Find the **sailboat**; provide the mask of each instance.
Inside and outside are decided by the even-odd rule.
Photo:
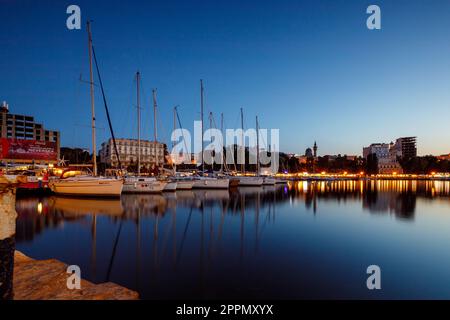
[[[190,177],[183,174],[177,172],[177,168],[175,159],[172,159],[173,167],[173,174],[174,174],[173,178],[176,183],[176,189],[179,190],[190,190],[192,189],[194,184],[194,180]],[[177,128],[177,124],[176,126],[177,121],[177,119],[181,128],[181,121],[178,114],[177,107],[176,105],[173,110],[173,128],[174,132]],[[174,145],[175,144],[172,144],[172,149]]]
[[[202,175],[195,178],[195,181],[193,187],[194,188],[218,189],[228,189],[230,181],[228,178],[219,178],[206,176]],[[202,174],[205,172],[204,167],[204,149],[203,138],[204,134],[203,125],[203,120],[204,98],[204,91],[203,82],[204,81],[200,80],[201,106],[201,138],[202,136],[201,151]]]
[[[256,115],[256,123],[257,141],[257,176],[260,177],[260,156],[259,151],[260,153],[259,146],[259,125],[258,118]],[[275,185],[276,180],[272,177],[267,176],[263,177],[263,185]]]
[[[229,181],[229,188],[234,188],[238,186],[240,181],[238,177],[233,176],[228,167],[226,163],[226,150],[224,153],[224,149],[222,145],[222,149],[221,153],[222,157],[221,162],[220,171],[217,175],[218,177],[227,178]],[[224,123],[223,113],[221,113],[221,122],[220,131],[223,135],[224,128],[223,130],[223,121]],[[210,126],[211,130],[213,128],[212,123],[214,118],[212,112],[210,112]]]
[[[120,179],[101,177],[97,176],[96,145],[95,111],[94,98],[94,86],[93,73],[92,56],[93,52],[95,59],[95,53],[93,50],[91,30],[90,25],[90,21],[87,22],[89,56],[90,76],[90,90],[92,117],[91,119],[92,129],[93,166],[93,170],[92,174],[88,174],[75,176],[70,175],[64,176],[64,172],[60,179],[49,182],[50,189],[55,193],[60,195],[83,196],[108,197],[120,197],[123,186],[123,181]],[[101,81],[100,74],[98,70],[98,66],[96,63],[100,84],[103,92],[103,87]],[[109,116],[108,120],[110,124],[111,133],[113,134]],[[105,108],[107,108],[105,99]]]
[[[155,157],[156,167],[158,168],[158,172],[160,172],[159,168],[158,157],[156,154],[157,133],[157,108],[156,93],[156,89],[153,89],[152,92],[153,101],[154,121],[154,139],[155,145],[154,143],[155,151]],[[160,176],[160,180],[164,180],[165,181],[162,181],[166,183],[164,188],[163,191],[176,191],[177,187],[177,182],[172,180],[167,179],[167,177],[162,177],[159,175],[157,176]]]
[[[141,149],[140,126],[141,119],[140,114],[140,75],[139,70],[136,74],[137,90],[137,110],[138,132],[138,148],[137,171],[138,171],[137,176],[126,177],[123,188],[123,193],[158,193],[164,190],[168,182],[158,180],[154,177],[141,177],[140,173],[141,161]],[[156,151],[155,156],[156,158]]]
[[[244,130],[243,110],[241,107],[241,118],[242,136],[241,141],[242,139],[242,148],[244,148],[244,162],[241,166],[241,171],[243,175],[244,176],[239,176],[239,186],[260,186],[262,185],[264,180],[262,177],[256,176],[246,176],[245,173],[245,151]],[[259,137],[258,130],[257,131],[257,142],[258,140],[258,135]],[[258,165],[259,167],[259,163],[258,161]]]
[[[195,182],[194,181],[194,180],[188,177],[177,177],[175,178],[176,184],[176,190],[190,190],[192,189]]]
[[[158,193],[163,191],[167,183],[167,182],[159,180],[153,177],[132,176],[134,177],[129,177],[125,178],[125,181],[123,189],[123,193]]]

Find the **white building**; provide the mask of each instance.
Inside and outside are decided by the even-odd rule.
[[[140,160],[141,165],[144,166],[150,167],[155,164],[162,165],[165,163],[165,154],[164,156],[165,145],[162,143],[145,140],[141,140],[140,145],[141,145]],[[138,161],[138,139],[116,139],[116,143],[122,166],[126,167],[131,164],[136,164]],[[103,143],[99,152],[100,158],[100,162],[114,167],[118,167],[118,163],[114,147],[113,140],[111,139]]]
[[[389,158],[384,158],[378,159],[378,173],[382,174],[403,173],[403,170],[399,162],[395,158],[387,157]]]
[[[377,159],[388,158],[389,158],[389,156],[390,144],[384,143],[374,143],[369,146],[363,148],[363,156],[366,160],[370,154],[375,154],[377,157]]]
[[[401,145],[402,138],[399,138],[395,144],[392,141],[390,144],[384,143],[375,143],[363,148],[363,156],[366,160],[370,154],[376,154],[378,165],[378,173],[383,174],[402,173],[403,171],[401,166],[399,162],[398,163],[398,158],[403,156],[402,149],[402,143]]]

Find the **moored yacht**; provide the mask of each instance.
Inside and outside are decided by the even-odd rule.
[[[163,191],[167,185],[167,181],[160,181],[153,177],[126,177],[123,188],[123,193],[158,193]]]
[[[137,176],[126,177],[123,190],[124,193],[159,193],[165,190],[169,183],[168,181],[158,179],[155,177],[145,177],[141,176],[141,137],[140,133],[141,129],[140,98],[140,71],[136,72],[137,96],[137,129],[138,136],[137,138],[138,142],[137,163]]]
[[[49,181],[49,186],[52,191],[59,195],[82,196],[105,197],[118,197],[122,194],[123,183],[123,179],[109,178],[101,177],[97,176],[96,147],[96,124],[94,98],[94,85],[92,55],[95,54],[92,44],[92,38],[90,24],[89,20],[87,24],[88,38],[89,59],[90,77],[90,88],[91,108],[92,114],[91,118],[92,140],[92,154],[93,170],[92,174],[88,174],[77,172],[73,172],[73,169],[69,169],[62,173],[60,178]],[[103,86],[98,68],[97,61],[95,61],[101,89],[103,94],[106,112],[109,115],[104,94]],[[108,120],[112,136],[114,141],[114,136],[110,120],[108,115]]]
[[[120,197],[123,186],[123,180],[112,178],[99,177],[88,175],[79,175],[77,176],[71,176],[66,178],[62,176],[60,179],[50,181],[49,184],[50,189],[57,195],[80,196],[105,197]]]
[[[268,176],[264,176],[266,177],[263,177],[263,185],[275,185],[276,181],[276,179],[272,177]]]
[[[177,186],[178,182],[169,180],[164,188],[163,191],[175,191],[177,190]]]
[[[188,190],[192,189],[195,182],[195,181],[192,176],[188,176],[184,175],[181,173],[175,172],[175,175],[172,177],[172,181],[176,182],[176,189],[179,190]]]
[[[260,186],[262,185],[264,181],[263,177],[253,176],[240,176],[239,179],[239,186]]]
[[[230,180],[226,178],[220,178],[222,179],[210,177],[196,177],[194,181],[193,188],[222,189],[228,189],[229,187]]]
[[[177,190],[188,190],[192,189],[195,182],[194,180],[190,179],[177,179]]]

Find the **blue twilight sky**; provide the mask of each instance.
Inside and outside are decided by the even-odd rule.
[[[0,0],[0,100],[9,102],[12,113],[32,114],[47,127],[62,131],[62,145],[90,148],[90,110],[88,85],[79,81],[80,75],[88,80],[86,18],[93,19],[93,35],[116,135],[120,137],[136,136],[135,82],[134,74],[139,69],[142,76],[143,137],[153,137],[151,102],[151,88],[158,88],[159,120],[159,137],[167,142],[172,126],[172,107],[178,104],[183,127],[192,128],[194,119],[199,119],[199,78],[205,81],[206,112],[213,111],[219,126],[219,113],[224,111],[226,127],[239,127],[239,108],[244,107],[246,126],[254,126],[254,116],[259,115],[262,128],[280,128],[281,150],[288,152],[302,153],[317,140],[320,154],[361,154],[363,146],[375,142],[389,142],[400,136],[418,136],[419,154],[442,154],[450,151],[450,0],[418,1],[355,1],[344,0],[324,1],[192,1],[24,1]],[[69,31],[66,27],[66,7],[75,3],[81,7],[82,30]],[[366,28],[366,7],[374,3],[381,7],[382,29],[371,31]],[[97,88],[96,97],[99,143],[107,139],[109,134],[100,93]]]

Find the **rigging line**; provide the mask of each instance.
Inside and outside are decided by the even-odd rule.
[[[163,124],[163,121],[161,120],[162,116],[161,110],[164,110],[158,102],[158,101],[155,96],[156,101],[153,103],[156,103],[156,112],[153,116],[154,119],[153,119],[156,124],[157,132],[156,132],[158,136],[157,137],[158,142],[167,146],[170,144],[167,143],[167,133],[166,128]],[[157,88],[152,89],[156,91],[157,91]],[[156,116],[156,118],[155,119],[155,114]]]
[[[164,235],[162,250],[160,251],[162,251],[159,255],[158,260],[160,261],[165,257],[163,256],[167,256],[168,241],[170,234],[170,230],[174,228],[173,227],[172,224],[168,223]]]
[[[166,144],[167,146],[170,144],[165,142],[169,142],[170,138],[168,139],[167,129],[166,126],[163,126],[163,122],[161,119],[161,115],[159,112],[157,115],[157,123],[159,130],[158,134],[161,138],[159,139],[161,143]]]
[[[179,124],[179,126],[182,131],[181,130],[183,137],[183,139],[187,153],[189,151],[187,147],[186,138],[185,140],[184,132],[181,122],[178,112],[178,106],[175,107],[177,119]]]
[[[104,104],[107,117],[110,130],[113,141],[113,143],[118,162],[119,168],[121,168],[122,167],[118,151],[114,133],[107,104],[106,98],[102,81],[96,56],[93,43],[91,44],[93,55],[98,76],[102,94]]]
[[[263,140],[264,148],[265,146],[265,151],[264,151],[266,155],[270,152],[272,152],[270,145],[269,146],[268,141],[266,144],[266,142],[263,135],[262,135],[259,137]],[[257,134],[259,134],[258,132]]]
[[[180,247],[178,251],[178,253],[175,264],[175,269],[177,268],[182,252],[183,248],[187,233],[188,228],[191,220],[193,209],[193,207],[191,206],[189,214],[185,227],[183,234],[182,241],[181,239]]]
[[[130,108],[132,111],[134,107],[136,107],[134,103],[128,103],[135,100],[136,80],[133,76],[133,80],[129,83],[126,107],[121,109],[121,115],[120,119],[121,123],[120,129],[122,132],[122,136],[126,137],[129,136],[133,137],[137,135],[137,132],[135,133],[136,126],[134,125],[135,121],[134,112],[130,112]],[[143,97],[143,92],[142,95]]]
[[[118,243],[121,232],[123,221],[123,216],[122,218],[119,227],[118,231],[113,248],[113,249],[110,261],[108,267],[106,279],[106,282],[109,282],[114,260],[116,253]]]
[[[75,85],[75,102],[74,107],[71,111],[73,112],[72,119],[78,120],[77,117],[78,114],[79,116],[79,112],[76,112],[78,108],[77,107],[79,104],[80,106],[80,101],[81,89],[79,83],[76,87]],[[72,146],[76,145],[75,144],[75,124],[73,125],[72,140]]]
[[[148,138],[147,138],[150,131],[149,124],[152,122],[148,120],[149,116],[148,110],[145,106],[149,98],[146,89],[144,89],[140,91],[141,103],[140,102],[141,124],[140,122],[141,129],[141,140],[152,140]],[[141,74],[140,83],[140,87],[142,88],[146,88],[146,83],[145,76],[144,78]],[[132,133],[137,135],[137,130],[136,126],[132,126],[132,129],[129,130],[133,132]],[[134,77],[133,81],[133,85],[135,85],[136,81],[136,77]],[[133,104],[133,107],[138,108],[136,107],[138,106]],[[132,89],[131,92],[132,92],[136,89]]]
[[[224,139],[223,137],[223,133],[221,130],[222,138],[222,151],[221,149],[222,160],[224,164],[225,170],[225,171],[229,172],[228,167],[226,163],[226,151],[224,153],[224,149],[226,150]],[[217,127],[213,113],[210,114],[212,120],[212,124],[214,129],[217,129]]]

